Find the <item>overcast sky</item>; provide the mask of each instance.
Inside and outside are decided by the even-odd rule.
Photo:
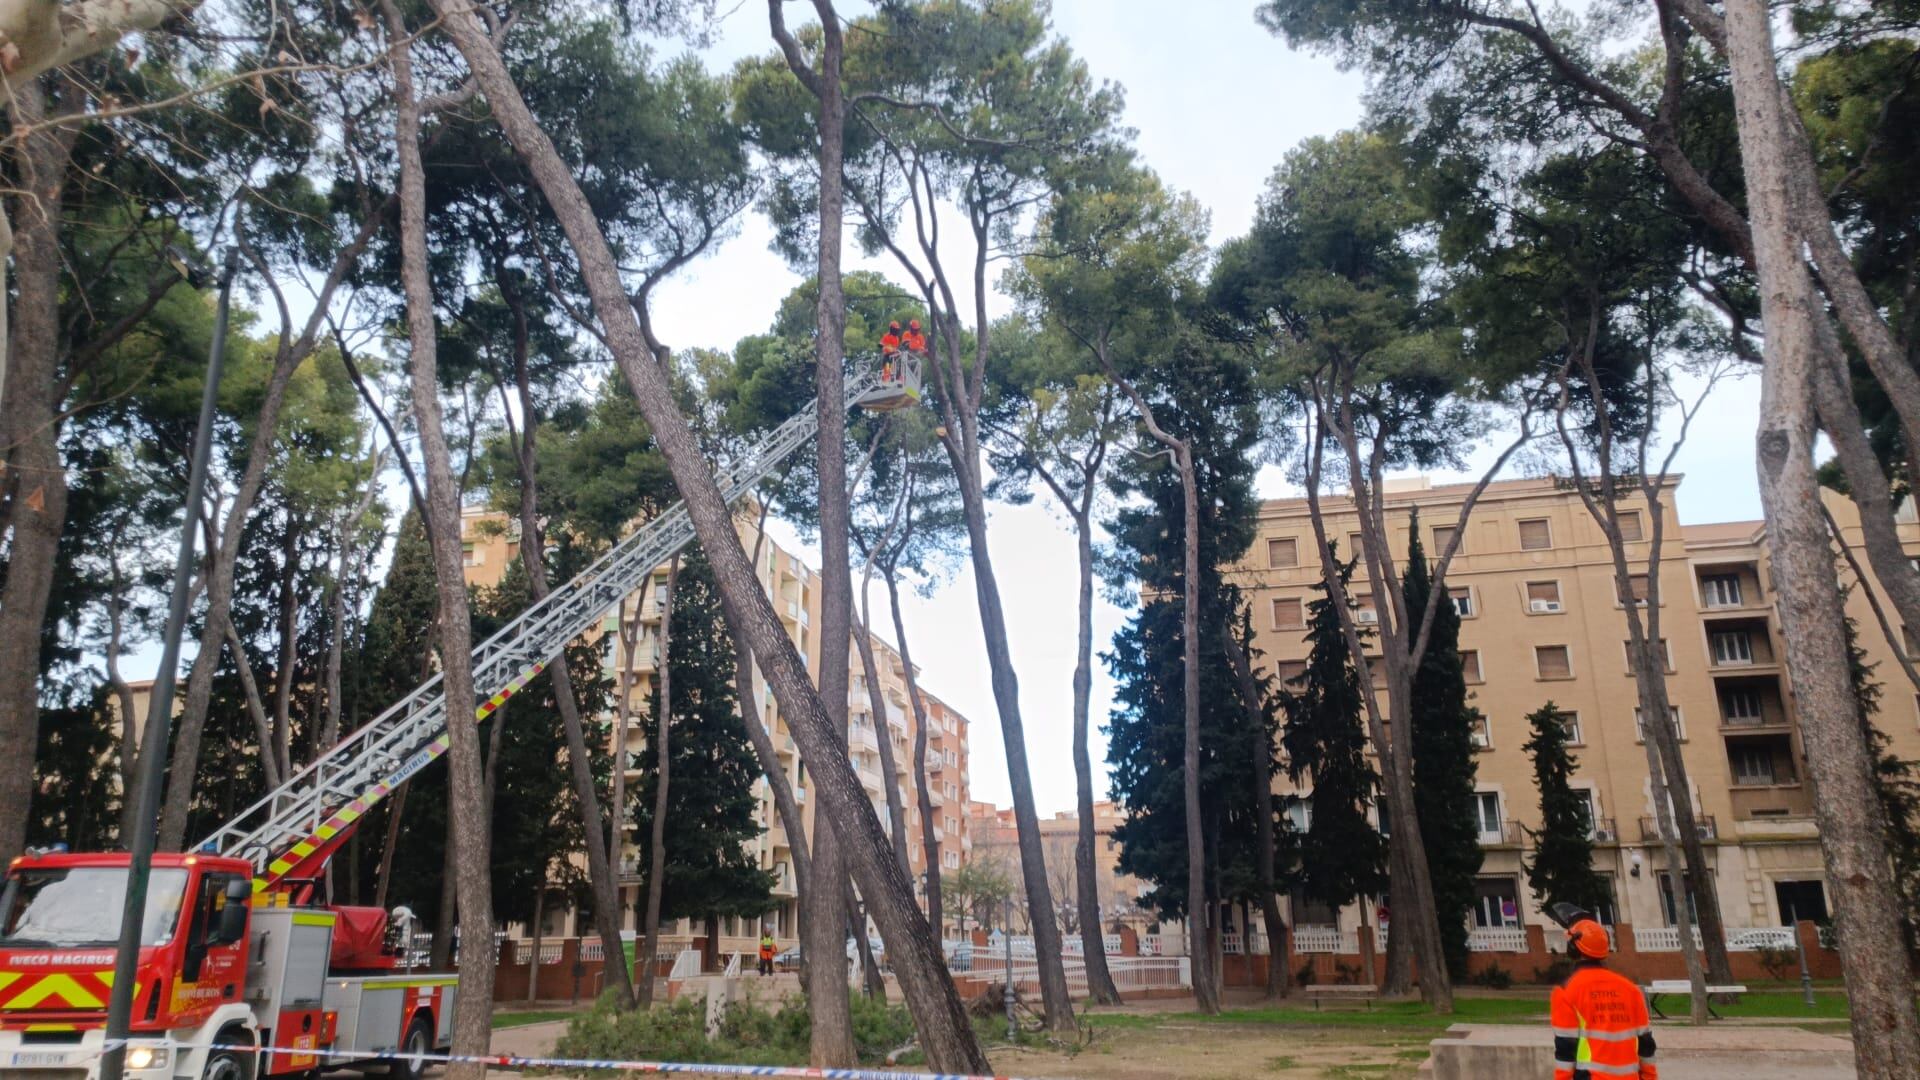
[[[1097,77],[1122,84],[1140,155],[1171,187],[1191,193],[1210,211],[1214,244],[1246,232],[1265,181],[1286,151],[1305,138],[1333,133],[1360,121],[1364,80],[1323,57],[1295,53],[1256,24],[1251,0],[1215,0],[1179,5],[1173,18],[1163,0],[1055,0],[1054,25]],[[1071,757],[1071,678],[1074,661],[1076,588],[1070,523],[1039,500],[1027,507],[993,507],[990,542],[1011,634],[1036,799],[1042,814],[1071,809],[1075,795]],[[925,686],[970,717],[974,797],[1009,804],[1004,750],[993,700],[971,573],[963,571],[928,598],[907,597],[905,620]],[[660,290],[653,318],[672,345],[730,348],[740,336],[764,329],[797,276],[766,246],[770,230],[755,216],[725,246]],[[1759,516],[1751,453],[1757,382],[1717,388],[1714,407],[1690,439],[1678,467],[1690,475],[1679,504],[1683,520],[1694,522]],[[743,1],[724,16],[711,46],[698,52],[712,68],[772,49],[763,5]],[[1096,613],[1096,649],[1105,649],[1126,614],[1102,602]],[[1094,686],[1095,727],[1104,723],[1112,694],[1104,667],[1097,667]],[[1277,469],[1263,472],[1263,495],[1289,494]],[[892,272],[883,260],[861,260],[854,251],[848,265]],[[876,624],[886,626],[884,592],[876,589]],[[1096,767],[1104,760],[1105,738],[1094,732]]]
[[[1096,76],[1122,84],[1140,155],[1173,188],[1192,193],[1210,212],[1215,245],[1247,231],[1263,183],[1287,150],[1306,138],[1333,133],[1359,122],[1364,81],[1324,58],[1294,53],[1255,23],[1252,0],[1202,0],[1170,9],[1164,0],[1055,0],[1054,24]],[[1075,556],[1069,522],[1038,499],[1029,507],[991,507],[991,545],[1012,641],[1036,799],[1042,815],[1072,808],[1075,790],[1071,757],[1071,686],[1076,628]],[[767,247],[771,233],[762,218],[749,214],[729,241],[657,290],[652,316],[663,340],[676,348],[730,348],[746,334],[764,331],[799,276]],[[972,577],[963,567],[929,597],[907,596],[905,620],[925,687],[971,718],[973,795],[1005,806],[1010,802],[1003,744],[991,690]],[[1718,388],[1676,465],[1687,477],[1678,506],[1687,523],[1759,517],[1752,453],[1758,384],[1750,380]],[[722,0],[727,5],[710,44],[694,52],[711,68],[724,71],[740,58],[772,50],[764,6],[752,0]],[[1097,664],[1094,683],[1094,760],[1102,773],[1111,681]],[[1095,649],[1105,650],[1126,615],[1102,600],[1095,614]],[[129,672],[152,673],[159,643],[149,642],[129,661]],[[1262,473],[1261,492],[1271,498],[1294,493],[1271,466]],[[776,537],[818,565],[817,549],[776,523]],[[898,275],[889,263],[849,252],[848,266]],[[884,589],[876,588],[874,622],[888,628]],[[662,42],[661,60],[689,51],[683,42]],[[995,315],[1009,306],[997,295],[989,300]],[[858,14],[864,6],[842,1],[843,14]],[[1106,795],[1104,775],[1095,785],[1098,798]]]

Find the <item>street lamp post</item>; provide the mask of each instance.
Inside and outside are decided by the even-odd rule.
[[[231,283],[238,267],[238,247],[230,247],[219,273],[219,293],[200,412],[193,442],[183,524],[163,640],[163,649],[151,694],[134,796],[136,801],[128,874],[112,982],[100,1075],[102,1080],[120,1080],[123,1072],[155,839],[156,822],[165,767],[181,639],[189,605],[199,508],[204,496],[228,322]],[[189,777],[176,777],[176,782],[188,783]]]
[[[1013,976],[1012,951],[1011,899],[1003,901],[1004,916],[1003,921],[1005,976],[1004,1002],[1008,1026],[1007,1038],[1010,1043],[1016,1041],[1017,1029],[1015,1010],[1015,992]]]
[[[1814,1007],[1816,1003],[1811,976],[1803,942],[1798,931],[1797,906],[1789,903],[1789,918],[1797,954],[1804,1004],[1809,1007]]]

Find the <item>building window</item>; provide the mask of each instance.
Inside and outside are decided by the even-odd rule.
[[[1479,834],[1479,839],[1482,844],[1496,844],[1501,842],[1503,837],[1503,822],[1500,807],[1500,798],[1498,792],[1476,792],[1474,800],[1475,823]]]
[[[1572,793],[1578,800],[1587,825],[1587,832],[1590,839],[1595,836],[1600,819],[1597,795],[1592,788],[1575,788]]]
[[[1764,745],[1748,745],[1746,740],[1730,742],[1728,750],[1734,784],[1745,786],[1770,786],[1778,782],[1774,766],[1774,758],[1770,748]]]
[[[1710,635],[1713,663],[1717,665],[1744,665],[1753,663],[1753,658],[1750,635],[1746,630],[1715,631]]]
[[[1515,880],[1512,876],[1478,877],[1475,883],[1475,899],[1473,911],[1474,926],[1481,928],[1495,928],[1521,925]]]
[[[1622,540],[1629,542],[1639,541],[1643,539],[1642,519],[1639,511],[1622,511],[1617,515],[1618,528]]]
[[[1289,825],[1295,832],[1303,834],[1310,830],[1312,819],[1312,801],[1309,797],[1292,799],[1285,804],[1284,815]]]
[[[1743,602],[1741,583],[1739,576],[1735,574],[1718,574],[1704,577],[1702,583],[1705,606],[1712,608],[1741,606]]]
[[[1272,615],[1272,628],[1276,630],[1300,630],[1305,628],[1303,605],[1302,599],[1298,597],[1274,598],[1271,603]]]
[[[1564,718],[1562,724],[1570,744],[1577,745],[1585,745],[1578,712],[1566,711],[1562,713]]]
[[[1483,683],[1479,650],[1460,650],[1464,681],[1471,683]]]
[[[1562,645],[1543,645],[1535,647],[1537,678],[1544,679],[1563,679],[1572,677],[1570,653],[1568,646]]]
[[[470,567],[481,566],[483,559],[482,554],[473,541],[462,542],[462,558],[463,566]]]
[[[1774,883],[1777,905],[1782,922],[1789,925],[1802,921],[1825,922],[1829,918],[1822,880],[1815,879],[1798,881],[1779,880]]]
[[[1720,697],[1723,719],[1727,724],[1759,724],[1764,722],[1763,701],[1759,691],[1748,688],[1729,688],[1721,692]]]
[[[1682,740],[1686,740],[1686,734],[1683,715],[1678,707],[1669,705],[1668,710],[1670,720],[1677,737]],[[1642,709],[1636,707],[1634,711],[1636,732],[1635,737],[1637,742],[1643,742],[1645,737],[1644,716]]]
[[[1297,689],[1297,681],[1305,676],[1307,669],[1307,663],[1303,660],[1282,660],[1276,666],[1276,672],[1281,686]]]
[[[1563,611],[1560,584],[1557,580],[1528,582],[1525,586],[1529,612],[1535,614],[1554,613]]]
[[[1453,543],[1458,530],[1451,526],[1437,526],[1432,529],[1433,543],[1433,554],[1437,557],[1445,555],[1449,544]],[[1465,547],[1463,542],[1455,553],[1460,554],[1465,552]]]
[[[1476,712],[1470,720],[1470,738],[1474,747],[1481,749],[1488,749],[1492,748],[1491,733],[1491,721],[1485,714]]]
[[[1518,522],[1521,550],[1544,550],[1552,547],[1552,541],[1550,525],[1547,519],[1531,519]]]
[[[1621,592],[1619,598],[1622,605],[1644,606],[1648,603],[1649,581],[1647,574],[1630,574],[1626,586]]]
[[[1267,542],[1267,555],[1269,568],[1289,568],[1298,566],[1297,538],[1269,538]]]
[[[1666,926],[1675,926],[1677,922],[1677,910],[1671,877],[1666,871],[1659,871],[1657,876],[1663,920]],[[1687,903],[1690,925],[1697,925],[1698,919],[1696,899],[1691,884],[1690,874],[1683,874],[1682,880],[1686,882]]]
[[[1357,532],[1351,532],[1347,537],[1349,555],[1359,560],[1359,565],[1364,567],[1366,563],[1363,533]]]
[[[1449,595],[1457,614],[1463,618],[1472,617],[1476,614],[1471,589],[1467,587],[1449,587]]]

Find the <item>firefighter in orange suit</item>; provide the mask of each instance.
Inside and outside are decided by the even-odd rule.
[[[1610,1077],[1656,1080],[1655,1047],[1643,992],[1632,981],[1604,966],[1610,943],[1604,926],[1583,910],[1566,919],[1570,955],[1576,963],[1572,974],[1551,993],[1550,1019],[1555,1047],[1554,1080],[1599,1080]]]
[[[919,320],[912,319],[902,340],[907,351],[917,354],[925,354],[927,350],[926,338],[922,332]]]

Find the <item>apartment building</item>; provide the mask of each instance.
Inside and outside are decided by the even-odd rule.
[[[1445,582],[1461,619],[1460,641],[1473,703],[1483,714],[1474,815],[1486,856],[1472,918],[1479,928],[1544,923],[1521,871],[1540,817],[1524,717],[1549,701],[1572,714],[1576,787],[1589,800],[1597,866],[1612,882],[1614,903],[1602,918],[1639,927],[1674,927],[1676,910],[1654,813],[1634,680],[1627,662],[1625,613],[1604,537],[1576,493],[1549,478],[1495,482],[1481,496]],[[1665,489],[1659,590],[1669,698],[1680,726],[1693,799],[1729,928],[1784,925],[1793,917],[1821,920],[1829,914],[1817,833],[1777,615],[1763,522],[1680,524],[1678,478]],[[1265,502],[1255,545],[1233,575],[1253,604],[1264,659],[1284,680],[1305,669],[1305,607],[1321,574],[1304,499]],[[1854,588],[1848,604],[1885,692],[1877,721],[1902,757],[1920,756],[1920,700],[1910,690],[1862,590]],[[1436,485],[1413,479],[1389,482],[1385,495],[1395,564],[1404,565],[1408,521],[1416,506],[1425,550],[1432,559],[1453,533],[1468,485]],[[1629,602],[1644,604],[1652,522],[1644,500],[1629,502],[1622,525],[1637,569]],[[1326,530],[1345,556],[1361,548],[1358,522],[1341,498],[1322,499]],[[1360,912],[1315,910],[1296,901],[1292,918],[1300,924],[1355,926]],[[1858,519],[1844,499],[1827,500],[1862,565]],[[1283,774],[1277,788],[1295,796],[1288,814],[1298,828],[1311,820],[1311,790],[1294,790]],[[1920,531],[1909,504],[1899,526],[1909,554],[1920,552]],[[1364,563],[1352,582],[1363,623],[1372,620]]]
[[[850,666],[848,756],[888,834],[892,834],[879,740],[887,738],[906,818],[908,855],[918,891],[929,863],[913,769],[917,721],[907,691],[905,666],[897,650],[874,634],[872,644],[885,715],[876,720],[859,653],[851,639],[846,645]],[[940,862],[950,872],[964,861],[973,846],[964,811],[969,794],[968,720],[922,685],[921,694],[927,717],[926,767]],[[660,656],[661,601],[668,568],[662,565],[647,584],[607,617],[599,633],[608,673],[636,719],[647,711]],[[817,676],[821,651],[819,573],[769,537],[760,542],[755,574],[805,664]],[[760,866],[774,874],[778,908],[764,919],[784,947],[796,941],[798,932],[792,843],[773,804],[771,788],[763,776],[754,786],[763,830],[751,845]],[[519,556],[517,523],[491,512],[469,508],[463,516],[464,559],[469,586],[496,583]],[[752,673],[751,695],[811,834],[815,812],[809,774],[779,705],[757,664]],[[637,822],[627,822],[618,855],[624,926],[638,928],[644,896],[640,884]],[[753,951],[760,931],[754,920],[726,919],[722,927],[722,951]],[[591,933],[591,915],[580,911],[553,911],[545,921],[544,935]],[[639,721],[633,721],[626,736],[626,784],[637,785],[647,748]],[[749,507],[736,519],[744,547],[754,552],[757,514]],[[618,644],[622,621],[636,644],[631,658],[624,656]],[[678,936],[702,932],[684,921],[662,934]]]
[[[1124,814],[1111,800],[1096,800],[1092,806],[1095,829],[1094,859],[1097,895],[1104,930],[1115,933],[1123,925],[1143,934],[1158,921],[1151,910],[1140,903],[1152,889],[1152,885],[1119,869],[1119,847],[1113,835]],[[1043,858],[1055,905],[1067,909],[1077,904],[1077,875],[1075,852],[1079,834],[1079,817],[1076,811],[1061,811],[1038,820]],[[967,807],[976,859],[995,862],[1004,867],[1018,890],[1021,861],[1014,810],[983,801],[973,801]],[[1021,905],[1014,911],[1015,928],[1025,930],[1029,913]]]

